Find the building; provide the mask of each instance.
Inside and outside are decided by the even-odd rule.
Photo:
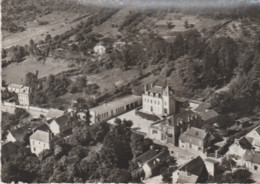
[[[31,152],[36,154],[37,156],[44,150],[49,150],[51,148],[51,144],[52,134],[50,132],[41,130],[36,130],[30,137],[30,144]]]
[[[135,95],[130,95],[113,101],[90,109],[89,112],[89,113],[91,117],[91,122],[94,123],[105,121],[110,119],[116,116],[126,112],[130,110],[138,107],[141,106],[142,100],[143,99],[139,96]]]
[[[52,108],[51,107],[46,115],[46,120],[48,121],[55,118],[62,116],[65,112],[61,110]]]
[[[51,131],[54,135],[56,135],[60,133],[62,133],[72,128],[73,126],[73,122],[71,120],[72,115],[71,113],[67,113],[63,115],[54,119],[50,122],[47,122],[48,125]]]
[[[260,152],[260,125],[259,125],[245,136],[249,141],[252,144],[254,151]]]
[[[206,153],[207,149],[209,146],[211,138],[211,136],[209,133],[204,130],[198,128],[192,127],[191,127],[187,129],[187,131],[180,135],[179,142],[179,147],[183,149],[198,153]]]
[[[194,124],[198,121],[198,117],[197,114],[189,110],[187,110],[172,116],[166,117],[166,119],[157,123],[151,125],[148,129],[148,136],[152,139],[154,139],[168,143],[174,144],[176,146],[178,145],[179,139],[180,134],[184,132],[188,127],[189,125]]]
[[[9,86],[8,84],[8,88],[7,86],[9,92],[14,92],[18,94],[18,101],[20,105],[29,106],[30,104],[30,95],[31,91],[30,87],[22,85],[16,84],[10,84]]]
[[[20,92],[18,92],[18,100],[20,105],[29,106],[30,104],[30,88],[28,86],[24,86],[22,87]]]
[[[164,149],[159,152],[155,151],[156,150],[151,149],[137,158],[136,160],[139,166],[140,167],[142,168],[145,174],[145,179],[149,178],[153,176],[159,175],[160,171],[160,167],[164,164],[165,160],[168,158],[169,154],[168,150]]]
[[[7,88],[9,92],[13,92],[17,93],[21,91],[21,89],[23,86],[24,85],[16,84],[10,83],[12,84],[9,84]]]
[[[177,170],[173,172],[172,176],[173,180],[173,183],[204,183],[208,178],[208,172],[205,164],[200,156],[199,156],[185,164],[177,169]]]
[[[229,150],[227,154],[229,155],[233,155],[238,157],[239,158],[243,158],[244,155],[247,150],[249,150],[249,151],[253,149],[253,146],[252,145],[246,137],[243,137],[239,139],[235,139],[234,143],[229,147]]]
[[[216,169],[219,164],[219,161],[214,160],[210,158],[206,158],[204,161],[204,163],[208,172],[208,174],[214,177],[216,173]]]
[[[148,88],[145,84],[144,91],[145,91],[142,97],[143,106],[142,111],[149,114],[154,114],[160,116],[166,115],[166,116],[175,114],[176,112],[176,101],[173,95],[173,92],[168,85],[164,88],[160,86],[155,86],[152,84],[151,83],[151,87],[148,91],[147,87]]]
[[[260,172],[260,152],[248,151],[246,151],[244,157],[242,161],[242,166],[244,166],[248,169],[253,172],[260,173],[259,170]]]
[[[29,125],[24,125],[26,126],[18,127],[17,127],[11,130],[8,130],[7,139],[6,138],[7,142],[24,142],[25,138],[32,132],[29,129]]]

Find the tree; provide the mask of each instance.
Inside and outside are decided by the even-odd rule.
[[[35,88],[38,83],[37,79],[37,75],[31,72],[28,72],[25,77],[25,85],[27,85],[27,86]]]

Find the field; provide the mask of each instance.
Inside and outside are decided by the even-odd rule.
[[[61,60],[54,60],[49,58],[44,63],[43,61],[37,62],[32,59],[34,58],[27,58],[24,62],[18,63],[12,63],[2,69],[2,79],[6,81],[8,83],[12,83],[23,84],[24,82],[25,75],[29,72],[33,72],[34,74],[38,69],[39,73],[39,75],[38,73],[39,78],[45,77],[51,74],[57,74],[63,71],[65,71],[70,69],[72,69],[68,67],[68,62]]]
[[[46,35],[49,34],[53,37],[56,35],[58,35],[70,30],[70,28],[77,25],[81,20],[76,21],[72,21],[83,15],[75,14],[77,13],[61,12],[55,12],[47,15],[41,16],[43,17],[38,17],[37,20],[24,23],[26,30],[22,32],[16,33],[11,33],[4,31],[3,32],[2,43],[2,47],[5,48],[9,48],[16,45],[22,45],[29,44],[30,39],[32,39],[37,42],[37,41],[45,39]],[[50,22],[46,25],[39,25],[38,21],[45,21]],[[86,19],[86,17],[83,19],[82,20]]]

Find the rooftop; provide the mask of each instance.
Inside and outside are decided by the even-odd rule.
[[[69,113],[67,113],[53,120],[54,121],[59,125],[65,124],[71,120],[71,114]]]
[[[159,153],[153,149],[151,149],[149,150],[138,157],[137,156],[136,161],[140,163],[141,165],[145,163],[146,162],[151,159]]]
[[[205,102],[203,102],[193,111],[200,112],[205,112],[210,106],[210,104]]]
[[[156,93],[163,93],[163,87],[161,86],[153,86],[149,91],[148,89],[149,92]]]
[[[205,112],[201,112],[200,115],[202,120],[206,121],[219,116],[219,115],[215,110],[211,109],[212,110],[209,110]]]
[[[25,126],[11,130],[9,131],[15,139],[19,142],[23,142],[26,135],[29,131],[29,127],[30,129],[29,125],[25,125]]]
[[[64,111],[56,109],[51,108],[46,115],[46,116],[47,119],[51,119],[59,117],[63,115],[64,113]]]
[[[164,150],[162,151],[156,155],[151,159],[147,162],[147,165],[152,169],[156,168],[156,167],[164,162],[167,158],[168,154],[169,154],[167,150]]]
[[[8,85],[8,87],[15,88],[22,88],[23,86],[23,85],[11,83],[11,84]]]
[[[30,139],[32,139],[44,142],[50,142],[50,133],[46,131],[38,130],[37,131],[33,133],[30,137]]]
[[[253,163],[260,164],[260,152],[246,151],[244,156],[244,160],[248,161]]]
[[[246,137],[242,137],[239,141],[239,145],[244,149],[248,150],[252,149],[252,146],[248,139]]]
[[[181,135],[179,139],[196,145],[203,146],[203,142],[202,142],[206,137],[209,134],[204,130],[193,127],[192,127],[188,129],[187,130],[187,131],[182,134]]]
[[[133,102],[139,100],[143,99],[142,98],[141,96],[134,95],[130,95],[113,101],[90,109],[90,113],[92,110],[92,112],[99,113],[106,112],[110,110],[114,109],[118,107],[120,107]]]
[[[199,156],[185,164],[178,169],[179,170],[187,172],[193,175],[200,176],[202,173],[205,167],[205,165],[201,157]]]

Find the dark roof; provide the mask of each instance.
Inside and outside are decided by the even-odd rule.
[[[16,143],[10,142],[7,143],[2,145],[1,152],[2,156],[7,156],[12,153],[17,152],[17,151],[19,147],[19,143],[15,142]]]
[[[245,137],[244,137],[240,139],[239,142],[240,146],[244,149],[247,149],[248,150],[252,149],[252,146],[248,139]]]
[[[30,130],[28,129],[30,128],[29,125],[25,125],[25,126],[11,130],[9,131],[16,140],[20,142],[23,142],[25,137],[27,133],[29,133]]]
[[[260,152],[255,152],[246,150],[248,151],[245,152],[244,159],[246,161],[248,161],[252,163],[260,164]]]
[[[70,113],[67,113],[53,120],[59,125],[61,125],[65,124],[71,120],[71,116]]]
[[[162,151],[155,156],[147,162],[147,165],[152,169],[153,169],[162,164],[167,158],[168,154],[169,154],[167,150],[164,150]]]
[[[179,139],[196,145],[203,146],[203,142],[202,142],[206,137],[209,134],[204,130],[198,128],[192,127],[190,128],[188,128],[187,131],[182,134],[181,135]]]
[[[205,112],[201,112],[200,115],[202,120],[205,121],[206,121],[219,116],[219,115],[215,110],[211,109],[212,110],[209,110]]]
[[[210,106],[210,104],[205,102],[202,102],[195,110],[195,111],[200,112],[205,112]]]
[[[145,163],[146,162],[151,159],[159,153],[153,149],[151,149],[149,150],[143,154],[136,158],[136,161],[140,163],[141,165]]]
[[[199,156],[194,159],[190,161],[178,169],[179,170],[187,172],[193,175],[200,176],[202,173],[205,167],[205,165],[201,157]]]
[[[51,131],[49,127],[50,126],[45,125],[47,124],[43,124],[41,125],[37,127],[36,126],[36,130],[49,131]]]

